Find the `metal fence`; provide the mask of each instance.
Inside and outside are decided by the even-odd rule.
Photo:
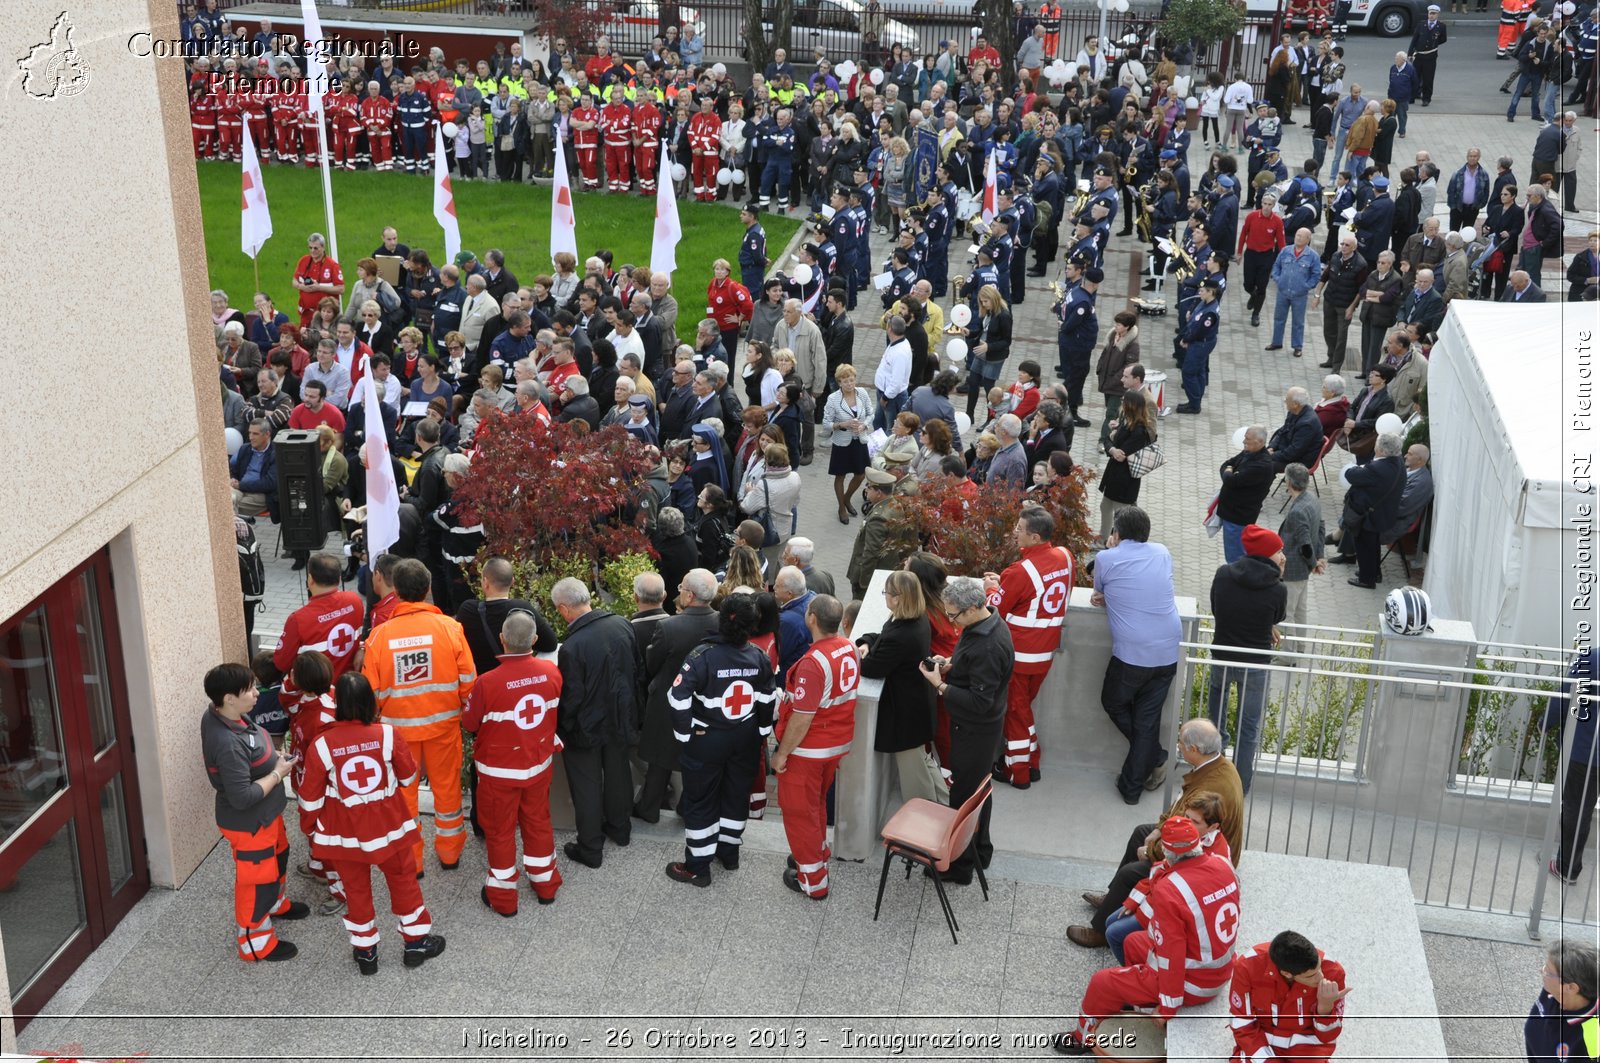
[[[1261,674],[1261,727],[1247,814],[1247,847],[1303,856],[1405,867],[1419,903],[1526,917],[1530,936],[1537,937],[1542,920],[1594,922],[1597,878],[1592,857],[1579,882],[1569,887],[1547,873],[1561,818],[1558,786],[1571,755],[1569,726],[1566,747],[1541,727],[1550,696],[1566,687],[1567,652],[1497,643],[1466,648],[1453,663],[1396,659],[1392,637],[1349,629],[1284,625],[1285,640],[1270,664],[1250,667]],[[1185,683],[1177,722],[1211,714],[1210,682],[1218,664],[1211,657],[1210,622],[1204,621],[1200,642],[1186,645]],[[1241,691],[1234,687],[1219,703],[1231,749],[1237,744]]]

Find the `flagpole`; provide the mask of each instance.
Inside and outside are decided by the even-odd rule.
[[[326,224],[328,230],[329,252],[335,262],[339,261],[339,251],[334,217],[330,170],[326,131],[327,116],[325,110],[319,106],[319,151]],[[314,85],[312,91],[317,91]]]

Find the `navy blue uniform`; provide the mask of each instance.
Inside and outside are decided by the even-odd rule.
[[[1203,396],[1209,381],[1209,357],[1216,344],[1219,322],[1216,303],[1199,307],[1185,326],[1182,335],[1185,345],[1182,366],[1183,386],[1189,406],[1197,413],[1200,409]]]
[[[668,693],[684,789],[679,811],[685,823],[685,864],[698,875],[706,872],[715,854],[730,868],[737,865],[744,826],[749,813],[751,786],[761,765],[761,742],[772,731],[777,703],[775,670],[767,654],[754,645],[733,646],[713,635],[691,651]]]
[[[1206,228],[1210,239],[1216,241],[1212,246],[1230,251],[1238,245],[1238,201],[1231,189],[1223,189],[1223,193],[1211,210]]]
[[[1090,362],[1098,337],[1098,322],[1095,307],[1096,295],[1080,287],[1074,287],[1058,307],[1059,320],[1058,341],[1059,374],[1067,386],[1069,406],[1074,414],[1083,403],[1083,385],[1090,367]]]
[[[1026,263],[1027,251],[1033,241],[1034,228],[1037,221],[1037,210],[1032,199],[1026,196],[1018,196],[1006,214],[1013,219],[1011,229],[1014,251],[1011,257],[1009,279],[1012,304],[1022,304],[1025,300]]]
[[[873,198],[870,185],[861,186],[862,204],[849,208],[855,224],[856,244],[856,287],[858,291],[865,290],[871,285],[870,270],[870,255],[869,248]]]
[[[948,251],[952,233],[951,214],[943,202],[938,202],[929,209],[923,226],[929,243],[924,265],[924,272],[932,287],[935,298],[944,298],[948,288]]]
[[[768,263],[766,235],[763,228],[757,223],[750,226],[745,232],[738,254],[738,263],[742,283],[755,299],[759,300]]]
[[[1368,262],[1376,263],[1378,254],[1389,246],[1394,212],[1394,201],[1386,195],[1375,197],[1365,209],[1359,212],[1354,221],[1359,251]]]
[[[984,246],[984,250],[992,260],[997,279],[997,286],[1003,299],[1009,304],[1013,301],[1011,291],[1011,264],[1015,246],[1014,241],[1008,233],[1002,233],[991,238]]]
[[[828,234],[837,252],[837,270],[847,283],[847,307],[853,310],[856,305],[857,258],[859,254],[855,222],[849,208],[837,210],[828,224]]]
[[[977,294],[984,285],[994,285],[998,289],[999,280],[995,267],[991,265],[979,265],[968,278],[957,293],[962,300],[968,303],[975,321],[980,315],[977,300]]]
[[[792,162],[795,143],[795,130],[792,124],[784,129],[774,123],[770,128],[763,128],[762,143],[766,150],[766,160],[760,187],[760,204],[765,205],[772,196],[781,201],[787,201],[792,175]]]

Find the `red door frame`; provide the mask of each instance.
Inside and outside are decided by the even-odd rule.
[[[43,606],[45,612],[52,676],[69,783],[0,847],[0,880],[9,880],[70,820],[75,824],[76,855],[82,882],[85,923],[13,1002],[16,1029],[21,1030],[149,889],[149,876],[131,723],[109,550],[103,548],[56,582],[53,586],[0,624],[0,633]],[[86,574],[94,585],[105,660],[101,684],[110,697],[114,738],[108,747],[97,755],[94,748],[84,678],[93,663],[83,661],[74,615],[82,605],[79,578]],[[119,773],[133,869],[130,879],[113,892],[106,852],[105,828],[100,809],[101,790]]]

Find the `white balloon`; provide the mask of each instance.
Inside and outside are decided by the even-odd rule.
[[[963,438],[972,428],[972,418],[963,411],[956,411],[957,431],[957,439]]]
[[[1476,240],[1478,234],[1474,226],[1467,226],[1459,232],[1464,244],[1470,244]]]
[[[1200,105],[1198,99],[1191,96],[1186,99],[1185,103],[1187,111],[1197,111]]]
[[[1404,429],[1404,422],[1398,415],[1391,412],[1384,414],[1378,418],[1375,425],[1376,431],[1380,434],[1398,434]]]
[[[1248,426],[1238,428],[1232,435],[1232,447],[1242,450],[1248,428]]]
[[[725,167],[719,169],[716,176],[716,180],[719,185],[726,186],[732,183],[732,171]]]
[[[447,122],[443,124],[442,131],[446,140],[452,140],[458,135],[458,128],[456,124],[452,122]]]
[[[959,337],[954,337],[948,340],[946,348],[946,357],[953,361],[964,361],[968,354],[968,345],[965,340]]]
[[[674,163],[671,168],[671,174],[674,181],[680,181],[684,179],[687,173],[686,168],[680,163]]]
[[[968,304],[962,303],[953,307],[950,314],[950,319],[952,323],[959,327],[965,327],[970,323],[971,317],[971,310]]]
[[[719,62],[713,65],[710,72],[719,79],[725,77],[727,73],[727,68],[723,63]]]
[[[813,269],[809,264],[801,263],[794,268],[793,277],[795,281],[802,285],[810,283],[813,278]]]
[[[857,65],[851,60],[847,60],[837,65],[834,69],[834,73],[837,79],[841,81],[847,81],[854,77],[858,69]]]
[[[974,39],[981,35],[981,29],[975,25],[970,31],[970,36]]]
[[[869,74],[869,81],[875,86],[881,85],[884,79],[884,75],[882,69],[873,69]]]
[[[744,184],[746,177],[745,171],[741,169],[733,169],[731,172],[731,179],[733,184]]]
[[[236,428],[230,426],[225,429],[225,436],[227,447],[227,452],[231,459],[243,445],[244,441],[242,436]]]
[[[1118,13],[1126,13],[1130,8],[1129,0],[1114,0],[1113,8]]]

